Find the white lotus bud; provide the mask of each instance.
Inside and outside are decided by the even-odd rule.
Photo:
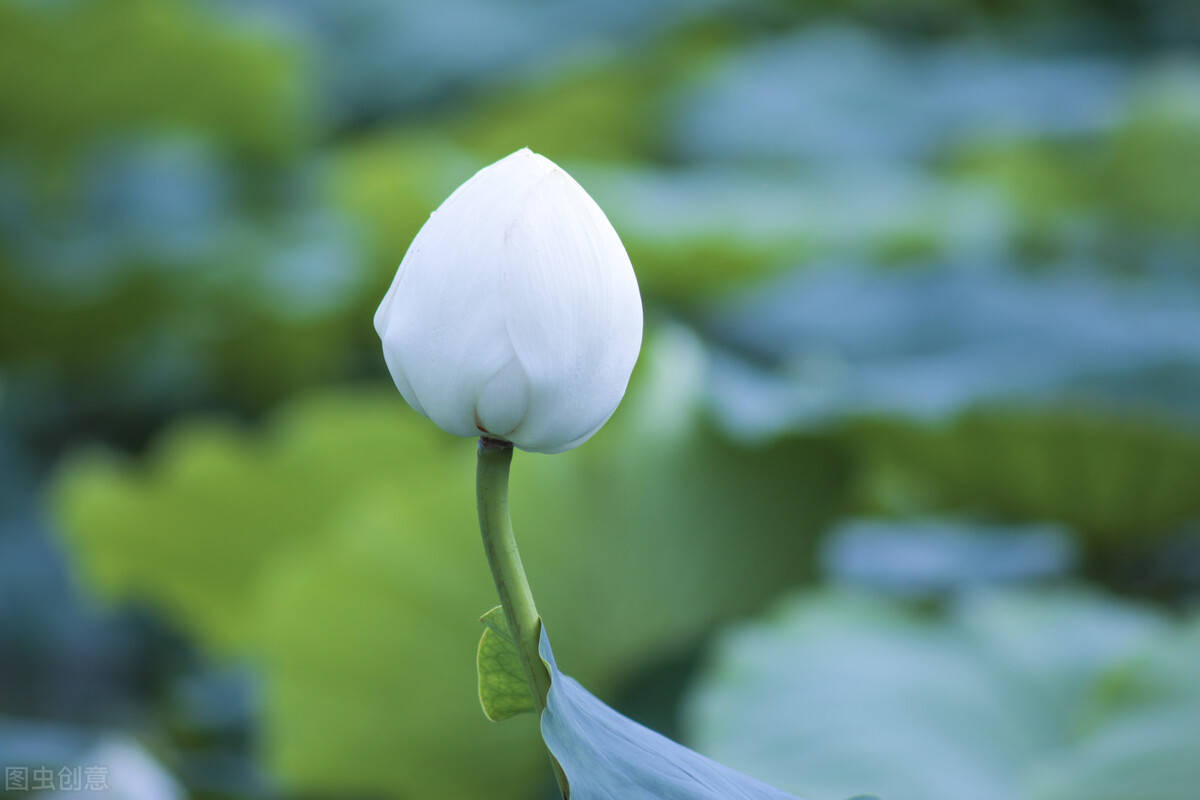
[[[528,451],[555,453],[575,447],[593,435],[612,415],[624,394],[642,342],[642,306],[633,267],[617,234],[597,204],[566,172],[544,157],[525,148],[477,172],[437,209],[416,236],[374,318],[388,367],[402,396],[416,410],[453,435],[503,438]]]

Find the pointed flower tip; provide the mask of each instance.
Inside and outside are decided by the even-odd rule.
[[[499,160],[493,166],[504,164],[512,164],[522,169],[538,172],[549,172],[562,169],[555,162],[543,155],[534,151],[527,146],[519,149]]]

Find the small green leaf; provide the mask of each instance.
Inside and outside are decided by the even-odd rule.
[[[499,722],[522,713],[535,711],[535,706],[524,673],[518,652],[511,638],[502,607],[496,606],[479,619],[486,626],[477,650],[478,693],[483,711],[489,720]]]

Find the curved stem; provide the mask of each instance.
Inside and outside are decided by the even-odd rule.
[[[546,699],[550,686],[550,677],[538,651],[541,623],[516,542],[512,527],[508,502],[508,480],[513,451],[512,443],[481,436],[478,448],[476,492],[479,521],[484,547],[509,630],[519,655],[539,716],[546,706]],[[550,757],[562,797],[568,798],[567,782],[556,760]]]

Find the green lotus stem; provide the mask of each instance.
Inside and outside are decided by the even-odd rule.
[[[550,677],[538,650],[541,623],[516,542],[509,513],[508,486],[513,447],[511,443],[487,437],[480,437],[478,449],[476,492],[479,521],[485,551],[511,636],[518,652],[539,717],[545,707],[550,684]],[[554,773],[563,799],[569,796],[566,778],[556,760],[551,756]]]

